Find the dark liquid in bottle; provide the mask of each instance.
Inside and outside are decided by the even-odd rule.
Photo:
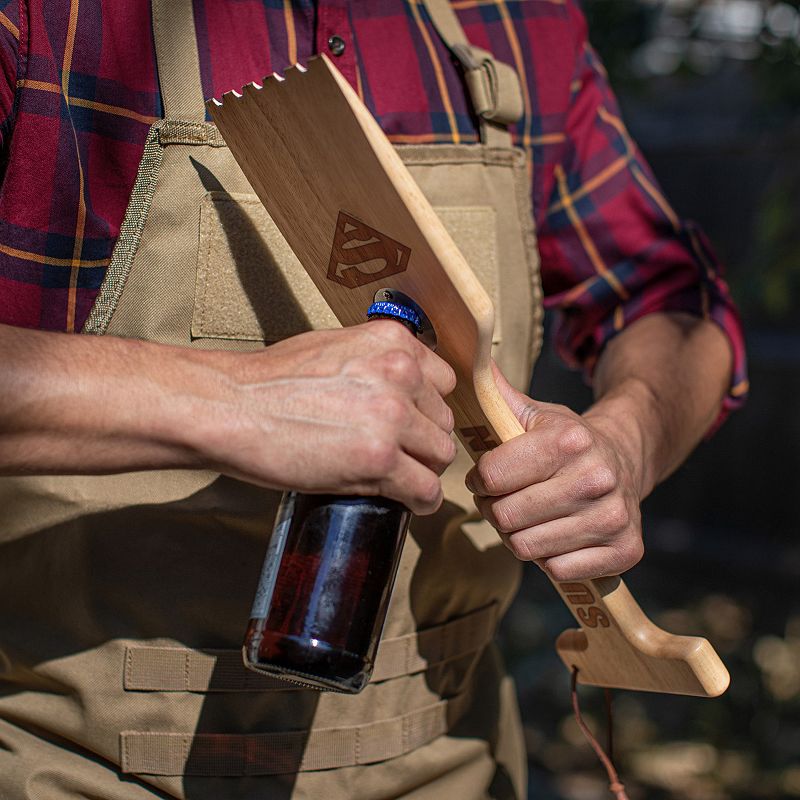
[[[250,668],[277,675],[315,687],[354,693],[365,687],[371,673],[411,513],[402,504],[383,498],[362,498],[321,495],[286,494],[266,558],[244,644],[245,663]]]

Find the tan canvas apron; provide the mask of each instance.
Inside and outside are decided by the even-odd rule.
[[[3,479],[0,485],[0,796],[5,800],[28,798],[348,798],[511,798],[523,796],[524,764],[514,694],[491,644],[495,623],[516,590],[519,566],[473,509],[463,483],[464,456],[445,476],[448,500],[438,515],[414,521],[394,593],[373,681],[358,697],[315,693],[249,673],[241,667],[239,648],[278,495],[216,474],[179,471],[112,476]],[[152,126],[119,241],[85,333],[132,337],[190,347],[252,350],[310,327],[336,324],[255,197],[214,127],[205,122],[190,0],[156,0],[153,5],[157,58],[166,118]],[[525,386],[537,346],[540,299],[525,158],[510,148],[506,132],[483,123],[489,145],[400,147],[404,159],[499,305],[495,355],[516,385]],[[444,35],[452,40],[464,35],[445,20]]]

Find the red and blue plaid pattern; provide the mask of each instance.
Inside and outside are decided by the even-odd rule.
[[[734,405],[746,393],[745,356],[740,324],[714,256],[699,230],[677,219],[624,127],[601,65],[586,39],[586,24],[575,0],[453,0],[452,4],[470,40],[518,69],[524,89],[525,115],[514,131],[515,141],[528,153],[547,307],[558,310],[557,343],[566,360],[590,370],[605,342],[631,322],[652,311],[677,310],[713,318],[729,336],[737,364],[728,405]],[[148,0],[0,0],[0,111],[4,176],[0,192],[0,323],[69,332],[81,330],[102,281],[122,222],[149,126],[162,115]],[[460,71],[435,32],[420,0],[377,0],[367,3],[272,0],[193,0],[204,94],[213,97],[327,49],[329,36],[341,36],[346,46],[336,62],[394,143],[470,143],[479,140]]]

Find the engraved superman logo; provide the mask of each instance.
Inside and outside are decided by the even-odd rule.
[[[368,226],[345,212],[340,212],[337,219],[335,235],[327,275],[328,279],[348,287],[353,288],[377,281],[406,270],[411,252],[409,248],[384,234]]]

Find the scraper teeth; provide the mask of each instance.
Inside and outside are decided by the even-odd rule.
[[[250,95],[257,94],[264,88],[262,83],[259,83],[254,81],[249,83],[242,87],[242,95]]]
[[[234,97],[242,97],[234,90],[230,90],[223,93],[220,99],[212,98],[213,102],[218,106],[223,106],[226,101],[230,101]]]
[[[307,68],[303,65],[297,62],[287,67],[284,71],[284,77],[287,79],[292,79],[294,75],[299,73],[301,74],[307,72]]]
[[[289,66],[281,73],[275,72],[262,78],[260,82],[253,81],[245,85],[239,90],[232,89],[223,93],[220,98],[211,98],[210,102],[219,107],[223,106],[226,100],[230,100],[231,98],[240,99],[246,94],[252,91],[259,91],[269,87],[270,84],[282,84],[296,74],[303,74],[308,72],[308,68],[301,63],[297,62]]]

